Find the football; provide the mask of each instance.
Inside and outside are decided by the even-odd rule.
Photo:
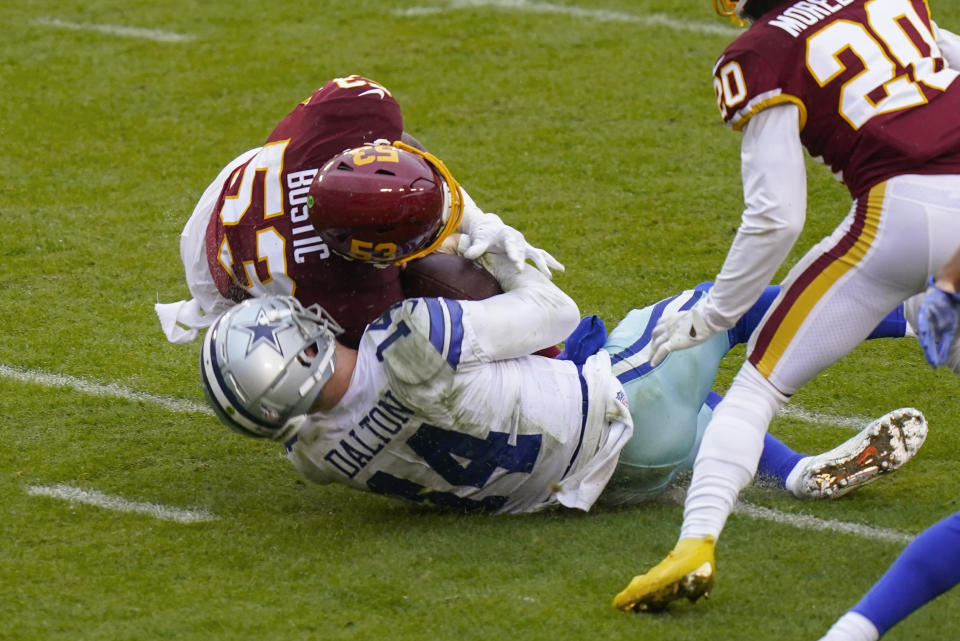
[[[401,273],[401,284],[406,298],[425,297],[440,297],[463,300],[482,300],[503,292],[499,284],[494,277],[479,264],[458,255],[438,253],[433,253],[406,263]]]

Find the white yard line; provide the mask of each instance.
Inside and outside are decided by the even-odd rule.
[[[72,376],[53,374],[35,370],[28,370],[0,364],[0,377],[49,387],[67,387],[83,393],[97,396],[115,398],[128,401],[149,403],[174,412],[185,413],[192,412],[213,415],[213,411],[207,405],[185,400],[139,392],[113,383],[103,384]]]
[[[394,10],[392,14],[403,17],[415,17],[467,9],[486,8],[503,11],[560,15],[582,20],[635,24],[643,26],[660,27],[676,31],[684,31],[702,34],[720,35],[732,38],[739,34],[742,30],[722,24],[722,20],[718,18],[717,22],[701,22],[681,20],[659,13],[636,14],[602,9],[592,9],[575,6],[530,0],[448,0],[445,5],[433,6],[423,6]]]
[[[859,430],[863,428],[873,420],[873,418],[854,416],[844,416],[814,412],[810,412],[801,408],[788,405],[780,410],[779,414],[783,416],[796,419],[810,423],[818,424],[831,425],[852,429]]]
[[[802,529],[825,531],[854,535],[863,538],[896,543],[908,543],[915,539],[913,535],[896,530],[834,520],[823,519],[805,514],[786,513],[771,509],[739,501],[736,506],[734,512],[754,518],[788,525]]]
[[[4,378],[51,387],[67,387],[88,394],[156,405],[174,412],[189,412],[215,415],[207,405],[186,400],[135,391],[115,383],[103,384],[72,376],[48,373],[37,370],[28,370],[6,365],[0,363],[0,378]],[[859,430],[866,426],[872,419],[858,416],[844,416],[822,413],[810,412],[800,408],[787,406],[779,412],[784,416],[816,424],[834,425],[846,428]]]
[[[824,531],[851,535],[866,539],[905,544],[911,542],[915,537],[911,534],[902,531],[868,525],[821,518],[805,514],[783,512],[738,500],[734,510],[736,514],[806,530]],[[682,483],[668,489],[663,499],[664,502],[683,505],[687,488],[687,483]]]
[[[94,490],[86,490],[63,484],[54,485],[31,485],[26,488],[26,492],[32,496],[44,496],[68,501],[72,503],[79,503],[121,512],[142,514],[161,520],[187,524],[191,523],[212,521],[218,519],[215,515],[203,510],[193,510],[176,508],[154,503],[133,501],[118,497],[107,495]]]
[[[32,20],[32,25],[80,31],[91,31],[113,36],[142,39],[165,43],[180,43],[192,41],[194,37],[190,35],[162,30],[118,25],[91,23],[79,23],[62,20],[58,18],[50,18],[45,17]]]

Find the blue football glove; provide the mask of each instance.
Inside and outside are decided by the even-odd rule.
[[[957,327],[960,310],[960,294],[945,291],[934,284],[934,279],[932,276],[918,314],[918,339],[922,347],[927,362],[934,368],[946,363]]]

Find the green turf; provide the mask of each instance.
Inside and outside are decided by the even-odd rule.
[[[0,639],[20,641],[406,639],[816,639],[890,564],[903,545],[809,530],[733,515],[719,548],[719,580],[712,600],[657,615],[627,616],[609,607],[613,594],[672,547],[682,515],[678,504],[511,517],[445,515],[379,497],[301,482],[274,446],[231,435],[205,412],[172,411],[148,399],[126,400],[25,379],[19,373],[62,376],[200,404],[196,345],[176,346],[165,342],[151,306],[187,296],[177,252],[180,230],[205,185],[238,153],[260,144],[279,119],[327,78],[354,73],[368,75],[390,88],[404,109],[406,128],[440,156],[483,208],[499,213],[568,266],[557,279],[586,313],[599,313],[612,325],[631,309],[715,276],[737,225],[741,203],[737,135],[722,127],[716,111],[709,71],[729,37],[567,13],[512,10],[481,5],[412,16],[397,12],[417,7],[451,9],[448,0],[362,0],[297,3],[80,0],[34,1],[0,5],[0,89],[4,108],[0,126],[0,355],[0,380]],[[834,503],[798,503],[769,489],[750,488],[743,497],[757,506],[915,533],[956,509],[958,384],[954,375],[928,370],[914,342],[879,341],[863,346],[797,394],[793,404],[812,412],[871,417],[898,406],[916,405],[931,419],[931,436],[916,460],[893,477]],[[213,513],[214,522],[183,524],[30,495],[27,488],[62,483],[114,496]],[[557,0],[550,6],[644,16],[657,11],[677,21],[722,27],[707,1]],[[788,265],[839,221],[848,207],[846,192],[822,168],[811,164],[809,222]],[[950,593],[891,631],[889,639],[945,639],[959,633],[960,593]],[[851,435],[850,429],[778,417],[772,430],[800,449],[821,450]],[[164,42],[51,26],[50,21],[128,26],[190,35],[189,42]],[[960,7],[932,1],[943,25],[960,29]],[[723,389],[737,369],[741,348],[722,367],[717,389]]]

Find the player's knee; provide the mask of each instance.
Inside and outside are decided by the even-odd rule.
[[[604,503],[613,504],[635,504],[655,499],[663,493],[679,475],[684,470],[677,466],[659,467],[633,466],[621,460],[603,493]]]
[[[668,422],[664,421],[656,425],[648,423],[636,425],[634,435],[621,454],[620,461],[633,468],[656,469],[672,468],[685,462],[695,446],[697,437],[696,416]]]
[[[765,427],[780,408],[790,399],[781,392],[749,363],[744,363],[716,411],[746,417],[763,417]]]

